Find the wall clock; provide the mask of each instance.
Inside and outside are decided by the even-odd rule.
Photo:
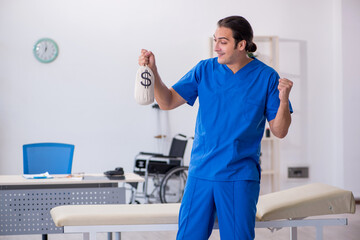
[[[33,50],[34,55],[37,60],[43,63],[49,63],[55,60],[58,55],[58,46],[54,40],[47,38],[42,38],[35,43]]]

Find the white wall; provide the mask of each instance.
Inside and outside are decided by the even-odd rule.
[[[331,131],[336,123],[332,120],[343,107],[333,108],[331,103],[336,90],[333,86],[335,80],[333,66],[336,53],[332,52],[335,27],[331,24],[336,14],[333,9],[340,1],[284,0],[266,1],[212,0],[190,1],[143,1],[107,0],[103,1],[41,0],[0,0],[0,174],[18,174],[22,172],[22,152],[21,147],[24,143],[48,141],[72,143],[76,145],[73,172],[100,172],[122,165],[128,171],[132,171],[133,157],[139,151],[152,151],[161,149],[153,136],[162,133],[171,136],[179,132],[193,136],[196,108],[185,106],[170,112],[159,112],[151,108],[137,105],[133,99],[134,78],[137,68],[137,59],[141,48],[149,48],[155,53],[160,74],[169,87],[200,60],[208,57],[208,38],[215,30],[217,20],[228,15],[242,15],[250,21],[256,35],[276,35],[280,37],[280,72],[282,76],[291,78],[295,83],[291,98],[294,107],[293,122],[288,138],[281,141],[281,154],[282,188],[313,181],[318,181],[339,185],[342,179],[336,176],[337,169],[336,146],[340,144],[336,132]],[[52,64],[42,64],[36,61],[32,53],[33,44],[41,37],[51,37],[59,44],[60,52],[58,57]],[[291,181],[285,178],[287,166],[306,165],[310,167],[310,179],[303,181]],[[344,171],[357,159],[346,155],[344,162]],[[350,154],[356,154],[355,149],[345,149]],[[352,85],[346,81],[344,91]],[[344,138],[352,131],[345,129]],[[355,58],[353,54],[349,54],[348,61]],[[345,182],[352,181],[356,178],[349,177]],[[351,4],[356,5],[355,0]]]
[[[343,61],[342,65],[343,73],[343,126],[343,156],[344,186],[348,189],[352,189],[356,197],[360,199],[360,189],[359,185],[360,179],[360,153],[359,149],[360,143],[360,126],[359,122],[360,84],[360,72],[358,56],[360,56],[360,1],[354,0],[344,0],[342,6],[342,13],[343,18],[342,27],[343,32],[342,37]]]

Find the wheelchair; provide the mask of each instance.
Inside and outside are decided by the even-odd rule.
[[[187,178],[188,167],[183,165],[185,164],[183,159],[188,139],[184,134],[176,134],[172,140],[169,155],[165,155],[157,153],[141,152],[135,156],[134,163],[134,168],[133,172],[144,177],[144,183],[129,183],[132,187],[131,191],[130,204],[135,203],[140,203],[139,199],[144,199],[144,203],[153,203],[157,202],[166,203],[172,203],[181,202]]]

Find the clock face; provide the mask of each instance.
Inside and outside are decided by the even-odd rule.
[[[37,41],[34,46],[33,53],[37,60],[43,63],[49,63],[55,60],[58,55],[58,47],[56,43],[56,42],[51,39],[47,38],[44,38]]]

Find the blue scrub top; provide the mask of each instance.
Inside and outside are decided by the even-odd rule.
[[[275,70],[255,58],[234,74],[226,65],[218,63],[217,58],[212,58],[200,62],[174,85],[173,89],[186,100],[188,104],[192,106],[198,97],[199,105],[189,171],[189,176],[218,181],[253,180],[259,181],[261,175],[259,163],[261,140],[263,136],[266,118],[269,122],[275,118],[280,103],[278,87],[279,76]],[[292,113],[291,103],[289,109]]]

